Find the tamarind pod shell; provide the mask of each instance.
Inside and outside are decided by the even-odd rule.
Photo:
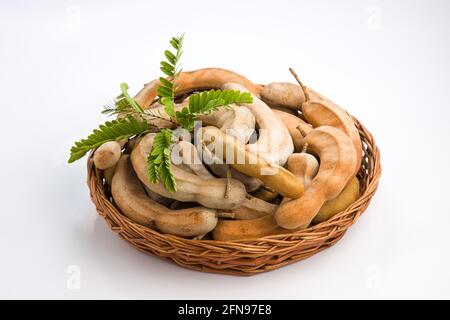
[[[265,202],[270,202],[277,198],[279,194],[273,190],[270,190],[268,189],[264,186],[262,186],[262,187],[255,191],[256,192],[251,193],[251,195],[262,200],[267,201]]]
[[[215,127],[208,126],[198,130],[198,133],[208,148],[209,143],[214,147],[223,148],[220,152],[223,160],[228,161],[227,156],[227,152],[232,154],[234,162],[229,164],[235,169],[248,176],[255,177],[259,179],[266,185],[285,197],[294,198],[300,197],[304,190],[303,186],[299,180],[290,172],[283,167],[269,163],[263,158],[256,154],[246,149],[244,144],[239,141],[235,138],[227,135]]]
[[[353,203],[359,198],[359,190],[360,186],[359,181],[356,177],[353,177],[347,185],[337,197],[331,200],[326,201],[321,208],[318,213],[314,218],[312,222],[316,224],[327,220],[336,214],[344,210]]]
[[[270,163],[277,164],[282,166],[286,163],[288,156],[294,152],[294,147],[292,139],[286,127],[281,120],[276,117],[271,109],[262,101],[256,95],[252,94],[253,102],[248,104],[244,104],[254,115],[259,131],[258,139],[255,143],[249,144],[245,148],[256,153]],[[226,83],[223,88],[225,89],[238,90],[242,92],[250,92],[246,88],[239,84],[235,83]]]
[[[312,126],[301,119],[297,116],[281,111],[274,109],[273,111],[276,116],[281,120],[288,130],[291,137],[293,141],[294,145],[295,152],[299,152],[302,150],[304,143],[304,138],[301,133],[302,131],[306,134],[310,132],[313,128]]]
[[[184,202],[176,200],[177,201],[173,201],[169,207],[172,210],[176,210],[190,208],[199,206],[199,204],[194,202]]]
[[[287,165],[287,169],[300,179],[303,183],[306,190],[310,186],[312,179],[317,175],[319,168],[319,163],[317,159],[312,155],[305,152],[295,153],[291,155],[288,159]]]
[[[274,106],[269,104],[268,105],[272,110],[272,111],[276,110],[278,111],[287,113],[292,115],[297,116],[299,113],[297,109],[295,110],[283,107]]]
[[[226,209],[236,209],[245,200],[246,194],[245,186],[240,182],[234,179],[229,180],[216,178],[208,179],[204,179],[194,174],[181,169],[171,163],[170,167],[177,184],[177,192],[169,192],[162,181],[156,183],[152,183],[148,180],[147,171],[147,159],[153,144],[154,133],[150,133],[143,137],[131,154],[131,161],[134,169],[140,181],[151,190],[165,197],[185,202],[197,202],[202,205],[209,208]],[[226,190],[228,190],[228,197],[224,197]]]
[[[150,198],[154,201],[168,208],[173,209],[181,209],[179,208],[172,208],[171,206],[174,201],[174,200],[163,196],[155,192],[154,192],[144,185],[142,184],[149,198]]]
[[[244,106],[232,105],[232,107],[221,107],[216,111],[207,115],[199,116],[199,120],[202,121],[203,125],[211,125],[217,127],[226,133],[235,137],[244,143],[247,143],[255,130],[255,118],[252,112],[248,108]]]
[[[250,80],[239,74],[229,70],[217,68],[204,68],[188,72],[181,72],[176,82],[177,90],[177,94],[202,89],[221,89],[225,83],[232,82],[238,83],[244,86],[251,92],[258,95],[262,87],[252,83]],[[145,87],[133,98],[145,109],[150,106],[157,96],[157,88],[160,83],[159,79],[156,79],[145,85]]]
[[[260,93],[261,99],[268,104],[273,106],[282,107],[295,110],[299,110],[303,102],[305,102],[305,95],[302,89],[299,85],[286,82],[273,82],[263,87]]]
[[[226,164],[210,164],[209,167],[213,173],[217,176],[224,178],[227,176],[227,170],[230,169],[231,171],[231,177],[237,180],[242,182],[245,186],[247,192],[250,193],[258,189],[263,185],[262,181],[256,178],[247,176]]]
[[[362,144],[358,129],[357,129],[351,116],[343,109],[336,104],[322,96],[317,95],[322,99],[320,100],[313,100],[305,102],[302,106],[302,111],[303,115],[307,121],[309,123],[315,128],[322,126],[330,126],[341,130],[351,138],[357,157],[357,165],[353,174],[355,177],[359,171],[362,159]]]
[[[214,240],[225,241],[241,240],[258,238],[270,235],[284,233],[288,231],[281,228],[277,225],[273,215],[268,215],[260,218],[249,220],[226,220],[220,219],[213,231],[212,234]]]
[[[104,143],[94,151],[94,155],[93,157],[95,165],[97,169],[104,170],[115,166],[119,159],[121,155],[121,147],[119,143],[115,141],[109,141]]]
[[[311,131],[305,138],[305,142],[312,151],[319,156],[320,162],[319,171],[301,197],[282,203],[276,211],[275,216],[278,225],[287,229],[293,229],[306,228],[317,214],[325,201],[336,198],[342,191],[352,177],[356,166],[356,152],[350,138],[342,131],[336,128],[328,126],[322,126]]]
[[[215,227],[217,222],[216,210],[200,207],[178,210],[170,210],[149,198],[134,171],[127,155],[123,155],[117,165],[116,172],[113,178],[111,192],[115,203],[124,215],[139,224],[150,227],[154,226],[164,233],[176,235],[184,237],[191,237],[207,233]]]
[[[111,186],[113,177],[114,175],[117,164],[112,167],[108,168],[104,170],[103,171],[103,178],[104,178],[107,185],[110,186]]]
[[[278,206],[255,197],[248,195],[247,199],[243,202],[239,208],[233,210],[234,215],[234,219],[239,220],[245,220],[256,219],[267,215],[274,214]]]

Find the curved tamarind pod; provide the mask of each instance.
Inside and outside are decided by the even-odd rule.
[[[218,158],[207,148],[206,149],[202,143],[198,143],[197,146],[198,153],[201,155],[205,162],[207,162],[210,169],[215,175],[222,178],[226,178],[230,177],[239,181],[243,183],[248,193],[259,188],[263,184],[262,181],[254,177],[250,177],[238,171],[230,166],[229,164],[223,163],[223,160]],[[197,142],[199,142],[198,140],[201,140],[201,138],[196,138]]]
[[[188,167],[193,173],[200,177],[204,179],[215,179],[214,175],[211,174],[202,163],[200,158],[195,147],[192,143],[185,141],[178,141],[172,145],[171,150],[171,155],[172,163],[176,165],[181,164]]]
[[[103,177],[105,181],[108,186],[111,186],[113,177],[114,175],[117,164],[114,166],[103,170]]]
[[[273,110],[274,114],[282,121],[288,130],[290,134],[294,144],[294,148],[296,152],[299,152],[303,149],[304,139],[301,133],[302,131],[306,134],[312,130],[313,130],[312,126],[301,119],[297,116],[284,112],[277,110]]]
[[[356,152],[353,144],[350,138],[342,131],[333,127],[327,126],[323,126],[314,129],[306,135],[305,142],[308,143],[308,148],[318,155],[320,162],[319,171],[301,197],[281,204],[275,214],[276,221],[279,226],[288,229],[306,228],[319,211],[325,201],[330,200],[338,196],[353,176],[356,165]]]
[[[312,180],[317,174],[319,170],[319,163],[317,159],[312,155],[303,151],[302,153],[294,153],[288,158],[287,169],[303,181],[306,190],[310,185]]]
[[[312,155],[306,152],[307,146],[306,143],[301,153],[295,153],[291,155],[288,159],[287,167],[289,171],[293,173],[297,178],[301,180],[304,185],[306,190],[310,186],[312,179],[317,175],[319,168],[319,163],[317,159]],[[287,202],[293,200],[288,198],[284,198],[281,203],[283,204]]]
[[[341,130],[351,138],[357,157],[357,165],[353,174],[355,177],[360,168],[362,157],[362,144],[358,129],[356,127],[353,120],[346,111],[327,99],[323,99],[319,101],[312,101],[314,100],[306,101],[302,106],[302,113],[305,118],[313,127],[328,126],[334,127]]]
[[[252,219],[264,216],[265,215],[274,213],[277,207],[276,205],[267,202],[251,196],[252,195],[247,194],[245,199],[240,206],[240,207],[230,212],[222,211],[218,210],[218,216],[222,218],[241,219]],[[214,179],[215,177],[208,172],[206,176],[202,171],[207,169],[201,164],[199,165],[203,167],[203,170],[197,170],[193,171],[193,173],[205,179]],[[185,208],[191,206],[192,208],[192,203],[181,202],[179,201],[175,201],[170,208],[175,209]],[[230,167],[229,168],[230,172],[234,171],[236,175],[237,174],[241,177],[243,177],[248,180],[253,179],[261,183],[261,181],[255,178],[246,176],[241,173]],[[224,172],[225,176],[229,178],[228,172]],[[189,149],[195,148],[191,143]],[[227,166],[229,165],[222,164],[221,167]],[[232,179],[236,177],[231,176]]]
[[[149,198],[158,203],[168,208],[173,209],[171,206],[174,201],[174,200],[163,196],[151,190],[146,186],[142,184]]]
[[[251,194],[255,197],[258,198],[267,202],[270,202],[277,198],[279,194],[273,190],[268,188],[267,187],[263,185],[263,186]]]
[[[200,206],[198,205],[200,204],[193,202],[183,202],[175,200],[169,207],[169,209],[175,210],[191,208]],[[235,216],[234,212],[230,212],[219,210],[218,209],[217,214],[218,218],[228,218],[233,219],[236,217]]]
[[[359,196],[359,180],[354,176],[350,181],[336,198],[327,201],[323,204],[318,213],[313,219],[312,223],[316,224],[324,221],[328,219],[346,208],[355,201],[356,201]],[[304,181],[305,189],[309,186],[311,181],[317,173],[319,168],[319,163],[315,157],[305,152],[300,153],[295,153],[289,157],[287,167],[289,171],[290,171]],[[289,199],[284,199],[283,201],[289,201]]]
[[[252,195],[247,195],[245,200],[242,203],[239,208],[235,209],[230,212],[219,211],[218,213],[219,217],[223,218],[242,219],[252,219],[261,217],[268,214],[273,214],[278,206],[267,202],[251,196]],[[225,164],[217,165],[222,167],[220,168],[229,168],[230,172],[234,172],[235,173],[234,177],[232,174],[231,178],[235,179],[237,175],[244,178],[243,181],[237,179],[245,184],[245,180],[249,181],[252,179],[259,182],[262,184],[261,180],[251,177],[249,177],[232,168]],[[205,179],[216,178],[209,173],[209,170],[207,176],[200,170],[193,171],[193,173]],[[173,204],[177,209],[187,207],[176,203],[182,203],[182,202],[177,201]],[[224,177],[229,177],[226,171],[224,173]],[[207,169],[201,164],[202,168],[207,171]],[[194,145],[190,144],[190,149]],[[214,167],[214,164],[209,167]],[[189,205],[189,203],[183,203],[185,204]]]
[[[141,138],[141,136],[136,136],[132,138],[131,138],[128,143],[126,152],[131,152],[140,140]]]
[[[232,105],[229,107],[223,107],[208,115],[202,115],[197,118],[204,124],[216,126],[226,133],[230,135],[234,136],[246,144],[255,130],[255,118],[252,112],[244,106]],[[164,106],[156,102],[151,105],[151,109],[161,114],[165,114]],[[175,104],[174,108],[175,112],[180,111],[189,104],[184,102],[180,104]]]
[[[284,82],[275,82],[267,85],[263,87],[260,93],[261,99],[268,104],[278,107],[282,107],[291,109],[296,110],[300,110],[302,103],[305,102],[305,95],[301,87],[295,84]]]
[[[208,166],[215,175],[219,177],[226,178],[227,176],[227,170],[230,170],[231,177],[243,183],[248,193],[252,192],[258,189],[263,185],[262,181],[256,178],[248,176],[240,172],[226,164],[221,164],[213,163]]]
[[[208,115],[200,116],[199,118],[203,123],[205,125],[212,125],[219,128],[227,134],[235,137],[244,143],[248,142],[255,129],[255,118],[252,112],[247,107],[234,105],[230,108],[223,107],[216,111]]]
[[[214,240],[225,241],[241,240],[258,238],[270,235],[279,234],[289,232],[288,230],[283,229],[276,224],[273,213],[256,219],[246,220],[227,220],[219,219],[217,224],[212,233]]]
[[[268,105],[272,110],[272,111],[276,110],[282,112],[283,112],[296,116],[299,114],[298,111],[298,110],[289,109],[284,107],[273,106],[268,104]]]
[[[245,186],[239,181],[232,179],[228,180],[215,178],[211,179],[204,179],[194,174],[185,171],[172,164],[171,169],[177,184],[177,192],[169,192],[161,181],[157,183],[149,183],[147,175],[147,158],[152,148],[153,140],[155,134],[150,133],[143,137],[131,154],[131,161],[137,175],[141,182],[151,190],[165,197],[185,202],[197,202],[204,206],[209,208],[228,209],[236,209],[244,200],[246,195]],[[224,197],[226,189],[228,197]]]
[[[170,204],[169,209],[173,210],[177,210],[182,209],[191,208],[199,206],[199,204],[194,202],[184,202],[176,200]]]
[[[123,155],[119,161],[116,172],[113,178],[111,190],[114,201],[124,215],[138,223],[147,226],[152,226],[153,223],[161,232],[186,237],[191,237],[200,235],[212,231],[216,225],[217,221],[216,210],[209,209],[201,207],[179,210],[170,210],[149,198],[134,172],[131,165],[128,155]]]
[[[317,215],[314,218],[312,222],[316,224],[327,220],[338,213],[344,210],[353,203],[359,198],[359,189],[360,187],[359,180],[354,176],[342,191],[337,197],[324,203]]]
[[[322,101],[326,101],[332,104],[336,105],[335,103],[320,93],[308,87],[305,87],[304,89],[309,98],[310,101],[314,101],[318,102]]]
[[[258,94],[262,90],[260,86],[254,84],[249,80],[243,76],[232,71],[218,68],[204,68],[189,72],[181,72],[176,82],[177,94],[202,89],[221,89],[225,83],[232,82],[238,83],[245,87],[254,94]],[[148,108],[157,96],[156,90],[160,83],[158,78],[148,83],[134,98],[144,109]]]
[[[286,127],[274,114],[270,108],[261,100],[252,93],[253,102],[249,104],[244,104],[253,114],[259,129],[259,136],[257,141],[247,146],[248,150],[253,151],[270,163],[278,164],[282,166],[286,163],[288,156],[294,152],[294,146],[292,140]],[[242,92],[250,92],[246,88],[239,84],[233,83],[228,83],[223,86],[224,89],[239,90]]]
[[[255,177],[259,179],[266,185],[285,197],[293,198],[297,198],[301,196],[304,190],[303,186],[299,180],[291,173],[282,167],[268,162],[257,154],[245,149],[245,145],[234,137],[228,136],[216,127],[209,126],[198,129],[197,133],[200,137],[200,141],[203,141],[208,151],[214,153],[216,157],[220,157],[227,162],[238,171],[248,176]]]
[[[274,214],[278,206],[255,197],[248,195],[246,200],[242,203],[240,207],[232,211],[234,214],[234,219],[239,220],[247,220],[256,219],[270,214]]]

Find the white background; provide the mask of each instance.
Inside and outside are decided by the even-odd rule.
[[[405,298],[450,298],[449,202],[450,30],[450,1],[322,1],[121,1],[1,1],[0,5],[0,54],[1,126],[2,137],[0,183],[0,298],[105,298],[214,299]],[[66,164],[71,144],[86,135],[104,119],[99,112],[102,104],[117,94],[121,82],[128,82],[134,94],[146,82],[160,75],[158,66],[169,37],[186,31],[184,70],[215,66],[236,70],[256,82],[293,81],[288,71],[289,66],[295,67],[306,84],[330,97],[360,119],[374,135],[382,153],[383,174],[378,191],[366,213],[335,246],[306,260],[272,272],[248,278],[197,273],[139,252],[111,232],[90,201],[86,184],[85,159],[70,166]],[[80,268],[80,289],[67,287],[69,273]]]

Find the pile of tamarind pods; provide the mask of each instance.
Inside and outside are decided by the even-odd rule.
[[[152,146],[155,133],[149,133],[141,137],[123,141],[105,143],[95,150],[93,158],[96,168],[103,171],[104,180],[109,187],[115,204],[125,216],[137,223],[165,233],[193,239],[211,239],[225,241],[252,239],[277,234],[294,232],[324,221],[343,210],[356,201],[360,194],[359,182],[356,176],[360,168],[362,155],[362,146],[359,133],[350,115],[336,104],[318,93],[300,84],[284,83],[272,83],[265,86],[255,85],[243,76],[224,69],[208,68],[180,74],[176,88],[179,94],[208,89],[230,89],[250,92],[254,98],[251,104],[234,105],[230,108],[224,108],[201,118],[203,126],[195,132],[196,138],[181,139],[173,143],[171,151],[181,155],[181,163],[172,163],[171,168],[177,184],[177,192],[169,192],[162,182],[150,183],[147,176],[147,158]],[[156,100],[159,80],[154,80],[145,86],[134,98],[143,108],[162,108]],[[205,162],[206,154],[210,159],[221,158],[220,152],[209,148],[212,141],[221,142],[237,156],[246,159],[244,163]],[[155,119],[153,124],[161,128],[174,126],[168,120]],[[255,143],[248,142],[257,132]],[[175,108],[181,108],[186,101],[181,101]],[[263,134],[263,129],[270,129],[268,134]],[[265,170],[273,171],[269,174],[263,174]]]

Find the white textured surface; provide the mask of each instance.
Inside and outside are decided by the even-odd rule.
[[[0,298],[290,298],[450,298],[450,253],[449,242],[450,209],[448,204],[449,154],[450,6],[449,1],[231,1],[214,4],[208,1],[172,1],[176,6],[169,21],[161,11],[163,2],[112,1],[56,1],[2,1],[0,5],[0,77],[3,144],[0,161],[1,166]],[[99,106],[118,92],[119,83],[127,80],[134,93],[147,81],[159,75],[158,64],[169,37],[183,31],[187,32],[184,62],[184,69],[218,66],[238,71],[256,82],[292,81],[287,67],[295,67],[305,83],[328,96],[357,116],[373,133],[382,151],[383,174],[380,187],[367,212],[337,245],[309,259],[267,274],[246,278],[204,274],[183,269],[135,250],[110,231],[89,201],[84,160],[69,167],[66,163],[71,142],[85,135],[102,121]],[[71,264],[80,269],[80,288],[71,290],[67,285]]]

